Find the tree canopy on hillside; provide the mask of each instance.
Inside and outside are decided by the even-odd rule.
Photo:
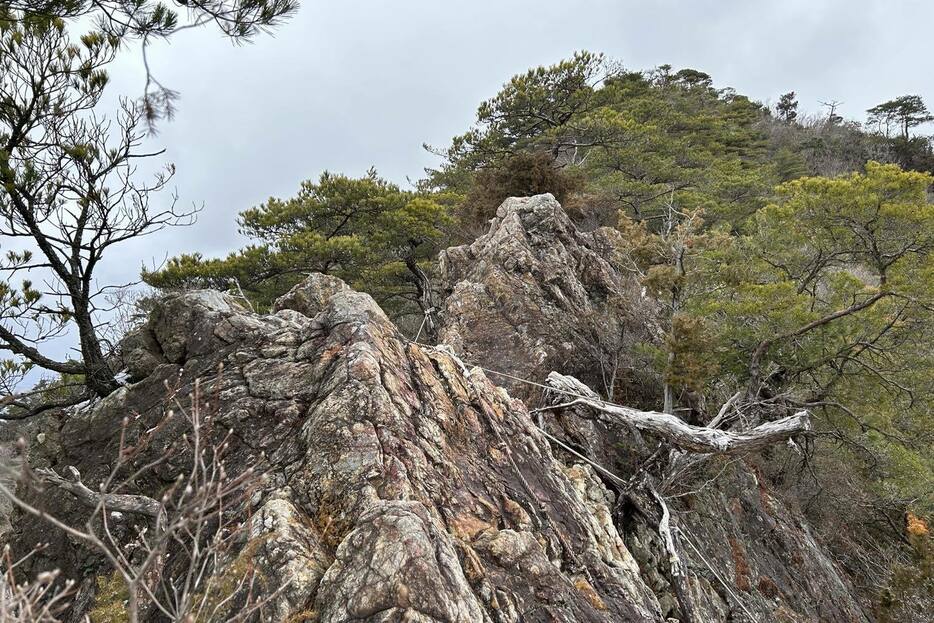
[[[376,170],[370,170],[364,177],[356,178],[324,172],[316,182],[305,181],[295,197],[285,200],[273,198],[260,206],[241,212],[239,219],[240,231],[257,242],[222,259],[207,259],[196,253],[173,258],[161,270],[144,272],[143,278],[153,286],[169,289],[199,287],[242,290],[259,308],[268,309],[274,300],[310,272],[332,274],[371,294],[391,311],[404,314],[416,311],[423,314],[433,307],[426,271],[444,236],[444,228],[451,222],[447,210],[442,204],[429,197],[406,191],[378,177]]]
[[[510,159],[523,152],[546,155],[555,170],[578,171],[587,182],[581,192],[591,205],[600,205],[602,222],[615,222],[615,213],[621,209],[634,219],[651,221],[662,219],[667,204],[676,204],[680,210],[706,206],[709,220],[718,220],[751,213],[774,178],[765,152],[765,135],[756,124],[765,113],[763,107],[728,89],[715,89],[709,76],[695,70],[672,71],[667,65],[648,73],[626,71],[603,57],[585,52],[552,66],[535,69],[513,78],[497,95],[479,106],[476,123],[467,133],[454,138],[439,169],[429,171],[428,184],[469,196],[481,172],[509,167]]]

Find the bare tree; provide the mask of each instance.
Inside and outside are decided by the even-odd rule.
[[[681,610],[682,620],[692,623],[698,620],[690,588],[690,573],[681,555],[679,529],[664,496],[664,489],[672,483],[688,481],[689,470],[695,470],[712,457],[734,457],[762,450],[774,444],[785,442],[793,445],[793,437],[811,435],[811,415],[804,411],[748,429],[726,430],[720,427],[727,423],[727,416],[743,393],[738,392],[726,402],[709,426],[692,426],[672,414],[637,410],[600,399],[596,393],[576,378],[553,371],[548,375],[542,399],[545,406],[530,413],[571,410],[586,419],[595,419],[648,433],[659,440],[656,450],[641,463],[638,469],[627,481],[545,431],[546,436],[577,457],[584,460],[604,475],[641,514],[656,524],[661,545],[666,553],[669,575]]]
[[[651,411],[643,411],[601,400],[591,389],[573,377],[551,372],[545,382],[553,390],[545,396],[546,407],[534,411],[551,411],[565,409],[580,405],[588,408],[611,420],[657,435],[673,448],[692,453],[733,455],[754,452],[774,444],[786,441],[794,436],[807,433],[812,428],[808,411],[801,411],[790,416],[764,423],[748,430],[737,431],[725,430],[709,426],[704,427],[691,425],[670,414]]]
[[[9,249],[0,262],[0,348],[18,357],[21,362],[64,375],[80,375],[90,395],[105,396],[117,386],[100,339],[96,321],[96,299],[109,289],[97,285],[94,272],[111,247],[167,226],[190,223],[195,211],[177,211],[173,197],[164,208],[150,206],[151,195],[165,188],[175,171],[171,165],[144,183],[137,179],[137,160],[157,155],[140,151],[143,134],[139,127],[146,113],[143,106],[123,101],[115,123],[94,113],[108,79],[104,69],[113,59],[120,40],[95,33],[83,36],[78,45],[71,42],[60,20],[36,17],[12,23],[0,37],[0,235],[12,241],[24,241]],[[81,360],[58,360],[43,353],[39,345],[62,334],[71,327],[77,331]],[[76,392],[62,402],[75,404],[89,397]],[[42,287],[34,285],[30,278],[38,274],[45,280]],[[10,281],[22,275],[22,284],[15,288]],[[16,399],[7,402],[26,408]]]
[[[232,432],[220,433],[212,429],[216,414],[203,404],[197,381],[189,401],[182,400],[179,389],[170,389],[168,403],[171,407],[161,421],[130,443],[131,418],[124,419],[117,456],[111,473],[97,486],[88,487],[75,467],[65,467],[64,476],[50,469],[31,470],[25,461],[17,474],[19,482],[27,486],[57,488],[75,497],[91,511],[83,525],[73,525],[26,500],[6,481],[0,478],[0,492],[27,514],[39,518],[80,543],[102,554],[126,589],[126,614],[128,622],[135,623],[147,614],[156,612],[172,621],[242,621],[257,613],[279,592],[260,590],[251,559],[248,537],[250,499],[264,478],[255,467],[236,475],[227,472],[226,457]],[[71,588],[73,582],[54,590],[48,587],[52,579],[44,577],[18,587],[11,567],[7,586],[9,608],[22,612],[39,604],[54,605],[65,599],[62,591]],[[169,461],[185,460],[188,465],[159,499],[127,492],[134,482]],[[180,421],[189,429],[161,456],[151,461],[144,453],[155,435]],[[133,536],[119,536],[130,523],[124,515],[129,514],[144,520]]]
[[[21,558],[14,561],[9,546],[5,546],[2,553],[3,573],[0,577],[0,621],[7,623],[60,623],[62,615],[67,608],[73,595],[74,582],[70,580],[61,583],[57,581],[59,573],[55,571],[41,573],[29,582],[17,582],[17,570],[30,558],[44,548],[37,547]]]
[[[831,100],[826,102],[819,102],[828,112],[825,124],[833,126],[843,121],[843,119],[837,112],[838,108],[845,102],[835,100]]]

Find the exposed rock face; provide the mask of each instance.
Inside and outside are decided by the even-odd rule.
[[[440,255],[441,286],[447,295],[442,311],[440,341],[452,346],[469,361],[541,383],[552,369],[573,375],[594,386],[603,385],[600,372],[601,359],[607,373],[616,362],[621,369],[632,365],[633,345],[652,336],[653,305],[633,275],[623,269],[620,255],[620,233],[605,227],[588,233],[579,231],[556,200],[549,193],[528,198],[510,198],[501,205],[488,233],[469,245],[450,248]],[[534,390],[507,377],[494,378],[513,395],[530,399]],[[632,376],[633,389],[638,393],[638,384],[648,379]]]
[[[677,611],[655,528],[636,512],[626,512],[591,467],[552,450],[523,403],[445,351],[409,343],[370,298],[329,277],[314,275],[278,301],[274,315],[255,315],[219,293],[202,291],[170,296],[157,305],[146,326],[127,338],[123,346],[131,383],[89,409],[62,418],[39,444],[31,428],[30,463],[59,470],[74,464],[91,485],[108,473],[124,416],[134,416],[131,434],[149,430],[164,417],[166,384],[186,392],[198,378],[217,411],[218,429],[235,431],[227,465],[234,472],[255,464],[263,452],[272,468],[249,519],[250,542],[261,544],[251,555],[269,587],[285,587],[263,615],[267,621],[487,623],[522,622],[663,622]],[[578,323],[592,322],[587,331],[620,322],[646,335],[651,308],[634,281],[614,265],[611,232],[580,233],[549,195],[504,203],[489,234],[470,246],[446,251],[442,262],[449,289],[441,337],[472,359],[522,376],[543,378],[552,367],[569,373],[586,363],[575,342]],[[706,621],[865,621],[848,584],[798,518],[771,495],[743,464],[735,462],[718,482],[682,499],[674,509],[714,571],[686,547],[696,603]],[[32,561],[32,570],[54,566],[84,582],[70,620],[79,621],[93,599],[95,577],[109,572],[103,560],[39,523],[14,512],[8,540],[17,552],[42,541],[52,544]],[[550,416],[547,427],[624,475],[637,468],[637,438],[584,412]],[[49,489],[30,499],[77,524],[88,511],[63,492]],[[157,497],[182,467],[171,461],[135,484],[137,493]],[[160,455],[184,430],[170,426],[157,429],[141,462]],[[630,302],[625,319],[604,304],[616,295]]]
[[[699,492],[671,502],[681,533],[682,554],[696,578],[693,586],[704,621],[783,621],[856,623],[869,620],[856,599],[852,584],[824,547],[816,541],[804,520],[774,496],[753,470],[741,462],[713,465],[705,478],[717,478],[710,486],[702,487],[704,479],[695,485]],[[639,559],[646,553],[637,543],[648,544],[654,537],[649,528],[639,525],[635,530],[626,528],[626,541]],[[656,559],[662,554],[657,550],[646,559]]]
[[[275,315],[259,316],[245,311],[232,300],[212,292],[195,292],[164,299],[142,332],[131,339],[130,366],[145,375],[89,410],[66,419],[58,436],[59,450],[55,457],[33,457],[59,468],[74,464],[91,484],[106,472],[123,414],[140,413],[139,430],[149,429],[162,415],[163,382],[188,384],[201,377],[205,395],[217,396],[222,427],[234,428],[237,440],[229,462],[242,470],[265,451],[274,467],[251,526],[253,535],[265,537],[255,559],[272,586],[288,585],[266,617],[279,622],[297,613],[320,622],[367,621],[660,621],[662,611],[608,515],[613,500],[589,470],[560,464],[520,403],[475,370],[467,371],[451,356],[407,343],[371,298],[317,275],[281,300]],[[54,546],[39,556],[37,567],[53,563],[90,584],[101,563],[60,537]],[[39,523],[14,517],[13,545],[20,548],[55,535]],[[74,522],[87,511],[52,489],[41,502]],[[175,476],[169,464],[152,480],[137,485],[151,496]],[[181,432],[167,427],[150,445],[155,454]]]
[[[577,347],[592,335],[594,326],[652,339],[652,304],[642,297],[637,284],[613,254],[615,231],[603,229],[590,233],[580,233],[550,194],[522,199],[508,199],[500,208],[488,234],[468,246],[450,249],[442,255],[442,270],[450,295],[445,303],[441,339],[471,360],[540,383],[551,369],[567,373],[592,370],[601,353]],[[740,460],[725,467],[716,461],[696,484],[697,491],[669,502],[681,533],[682,554],[691,570],[693,600],[702,621],[811,621],[860,622],[868,620],[847,577],[811,534],[803,520],[772,495],[751,468]],[[634,475],[656,442],[587,408],[573,408],[542,414],[545,429],[624,479]],[[640,514],[621,508],[615,517],[630,551],[636,556],[644,579],[653,589],[666,616],[680,616],[668,573],[665,553],[653,523]],[[510,379],[498,379],[514,393],[534,397],[536,392]],[[571,464],[580,459],[559,449],[558,454]],[[577,394],[597,397],[591,389],[581,386]],[[604,304],[615,294],[617,305]]]

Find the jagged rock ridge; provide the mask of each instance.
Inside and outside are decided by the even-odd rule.
[[[631,272],[624,270],[620,232],[603,226],[591,232],[580,232],[551,194],[532,197],[507,199],[499,208],[488,232],[469,245],[450,248],[440,254],[441,286],[446,295],[442,309],[440,341],[450,345],[470,361],[495,369],[523,378],[542,382],[552,369],[576,376],[591,385],[602,384],[601,374],[593,373],[594,363],[603,360],[608,374],[615,363],[621,370],[631,365],[633,346],[657,333],[653,323],[655,307]],[[498,377],[495,381],[510,390],[511,394],[529,399],[536,391],[508,377]],[[638,384],[652,381],[635,370],[632,379],[633,391],[638,394]]]
[[[447,250],[442,256],[442,268],[451,293],[445,304],[441,335],[467,357],[542,383],[549,368],[584,376],[610,355],[604,347],[631,348],[632,342],[621,344],[599,339],[599,333],[621,331],[637,340],[650,340],[658,333],[652,322],[655,310],[614,250],[620,242],[618,232],[602,228],[589,233],[579,231],[550,194],[506,201],[500,208],[489,232],[471,245]],[[692,494],[674,499],[672,508],[683,531],[683,555],[692,573],[691,588],[702,621],[818,621],[859,622],[868,620],[847,577],[811,533],[804,520],[773,495],[751,465],[738,461],[718,466],[704,480],[684,488]],[[647,456],[645,440],[633,431],[589,409],[574,408],[545,414],[545,429],[626,479],[641,469],[640,460]],[[618,507],[615,521],[666,615],[679,616],[663,550],[652,519]],[[558,450],[560,456],[571,464],[578,456]],[[575,347],[588,340],[599,345],[589,350]],[[537,401],[536,394],[525,389],[524,394]]]
[[[204,392],[219,396],[222,422],[237,431],[236,462],[245,467],[264,451],[274,467],[252,530],[266,537],[256,559],[273,586],[289,582],[268,620],[282,620],[299,611],[318,621],[657,621],[661,614],[656,600],[609,519],[610,497],[588,469],[564,466],[556,460],[524,408],[476,370],[466,372],[452,356],[408,343],[371,299],[327,277],[314,276],[284,300],[272,316],[250,314],[229,298],[208,291],[183,294],[163,301],[145,329],[133,338],[128,360],[138,379],[91,410],[66,420],[57,441],[61,453],[46,459],[54,469],[74,464],[90,482],[107,470],[106,458],[123,413],[140,412],[139,428],[150,427],[160,416],[163,381],[202,379]],[[36,564],[71,561],[71,573],[93,562],[63,541]],[[14,542],[27,543],[50,532],[34,522],[15,522]],[[68,500],[58,511],[76,519],[83,509]],[[166,429],[151,451],[156,452],[179,431]],[[166,483],[174,476],[168,465],[158,476]],[[158,491],[158,481],[139,484]]]
[[[60,470],[72,464],[92,483],[107,473],[123,415],[138,414],[134,431],[148,430],[163,417],[165,384],[189,388],[197,378],[214,401],[222,425],[235,431],[231,470],[252,466],[263,452],[272,467],[250,523],[256,562],[270,586],[286,586],[265,614],[267,620],[468,622],[543,621],[661,621],[677,612],[654,528],[644,517],[625,512],[591,467],[554,452],[522,404],[476,369],[466,369],[455,356],[407,342],[369,296],[354,292],[337,279],[315,275],[281,299],[273,315],[256,315],[215,291],[170,296],[158,304],[147,324],[123,343],[132,382],[91,409],[61,419],[60,427],[31,450],[30,462]],[[497,362],[522,376],[560,366],[574,348],[550,338],[545,326],[573,328],[576,317],[610,313],[600,305],[614,292],[634,293],[635,310],[646,304],[634,283],[592,246],[603,234],[579,233],[554,200],[547,196],[506,202],[488,234],[472,247],[447,251],[444,270],[452,293],[444,307],[442,337],[474,359]],[[702,558],[686,551],[694,578],[692,589],[706,621],[747,621],[746,610],[760,621],[865,621],[846,580],[797,517],[774,498],[748,468],[736,462],[715,485],[681,501],[680,516],[720,578],[708,571]],[[55,566],[84,581],[71,620],[78,621],[93,599],[95,577],[106,572],[104,562],[40,524],[14,514],[9,541],[22,550],[41,540],[52,544],[32,562],[31,570]],[[623,475],[628,434],[586,414],[564,413],[549,419],[548,426]],[[60,492],[48,490],[37,501],[70,520],[81,521],[87,510]],[[181,467],[171,462],[135,485],[143,495],[156,495]],[[147,450],[157,456],[182,430],[161,428]],[[514,323],[523,305],[544,309],[536,322]],[[494,299],[511,307],[483,304]]]

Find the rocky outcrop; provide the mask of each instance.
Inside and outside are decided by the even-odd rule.
[[[275,596],[261,617],[266,621],[364,622],[659,622],[680,615],[654,519],[632,507],[607,478],[573,453],[553,449],[538,425],[624,477],[635,474],[653,441],[579,408],[534,415],[515,396],[538,397],[505,377],[493,379],[463,361],[475,361],[520,377],[542,380],[552,368],[593,380],[593,357],[627,356],[628,342],[597,339],[597,350],[579,344],[623,327],[628,340],[651,339],[653,307],[623,267],[612,231],[579,232],[550,195],[505,202],[489,233],[470,246],[447,250],[441,259],[448,292],[440,332],[448,347],[429,347],[408,342],[371,298],[330,277],[315,274],[279,300],[272,315],[257,315],[217,292],[199,291],[168,296],[157,304],[146,325],[122,342],[130,383],[99,403],[70,414],[49,415],[41,428],[25,427],[30,464],[62,473],[74,465],[91,488],[110,472],[124,419],[130,441],[146,438],[138,464],[160,457],[187,430],[166,422],[166,392],[189,402],[196,379],[216,421],[212,430],[231,431],[226,467],[234,474],[260,463],[268,465],[265,481],[241,513],[248,533],[240,552],[259,570],[262,588]],[[742,460],[711,464],[712,473],[670,501],[690,576],[690,588],[703,621],[866,621],[847,582],[799,517],[783,505]],[[79,622],[94,600],[96,578],[110,573],[104,559],[41,523],[14,511],[6,539],[16,553],[49,542],[22,568],[26,573],[54,567],[82,582],[69,620]],[[185,467],[182,455],[133,480],[124,493],[158,497]],[[78,526],[89,509],[59,489],[28,493],[31,502]],[[113,518],[116,537],[132,533],[129,517]]]
[[[549,372],[555,369],[577,377],[605,393],[605,380],[614,370],[629,386],[616,389],[636,403],[654,379],[641,373],[634,356],[637,343],[654,339],[654,304],[645,295],[635,276],[626,269],[620,250],[622,243],[618,230],[603,227],[590,232],[580,232],[550,193],[533,197],[508,199],[501,205],[488,233],[469,245],[449,248],[440,255],[441,287],[446,297],[442,306],[440,341],[453,347],[467,359],[488,368],[542,383]],[[513,395],[529,399],[539,392],[504,375],[494,379]]]
[[[550,370],[589,375],[588,387],[578,384],[573,394],[595,399],[600,378],[592,372],[611,352],[606,345],[630,349],[632,344],[593,339],[594,327],[626,332],[648,342],[654,338],[653,307],[612,249],[619,247],[618,233],[603,228],[591,233],[579,232],[550,194],[503,202],[487,234],[470,245],[447,250],[442,256],[442,271],[449,295],[444,305],[441,339],[467,358],[522,378],[543,383]],[[779,500],[746,459],[712,460],[675,485],[669,503],[683,556],[689,569],[692,598],[700,621],[862,622],[868,620],[847,577],[811,533],[803,519]],[[578,406],[538,414],[544,429],[567,444],[568,452],[558,446],[558,455],[572,465],[585,456],[625,480],[640,472],[659,441],[595,409]],[[616,507],[613,519],[666,617],[681,617],[664,548],[657,531],[657,518],[623,503]],[[516,393],[538,400],[538,389],[509,378],[497,379]],[[618,483],[603,474],[605,485],[622,493]],[[579,346],[588,340],[604,350]]]
[[[272,467],[251,520],[252,542],[262,543],[253,556],[269,586],[286,586],[269,610],[267,620],[282,621],[299,613],[308,620],[326,622],[363,621],[662,621],[658,603],[609,516],[613,500],[590,470],[560,463],[522,405],[476,370],[468,370],[453,356],[407,342],[371,299],[323,276],[314,276],[281,300],[276,313],[265,317],[245,311],[230,298],[208,291],[171,296],[160,303],[145,327],[128,341],[128,365],[137,375],[130,384],[91,409],[66,418],[56,436],[57,455],[30,457],[61,472],[67,464],[76,466],[89,484],[106,474],[124,414],[137,414],[132,434],[151,430],[163,416],[165,384],[183,388],[200,379],[204,395],[213,397],[220,428],[235,431],[227,465],[242,470],[264,453]],[[56,541],[33,561],[33,568],[55,565],[72,577],[85,578],[85,592],[104,568],[100,561],[39,523],[14,516],[12,540],[15,549],[40,541]],[[81,522],[88,509],[51,488],[36,501],[70,521]],[[134,483],[141,493],[153,496],[174,478],[173,465],[161,465],[155,477]],[[149,441],[150,460],[182,432],[167,425]]]

